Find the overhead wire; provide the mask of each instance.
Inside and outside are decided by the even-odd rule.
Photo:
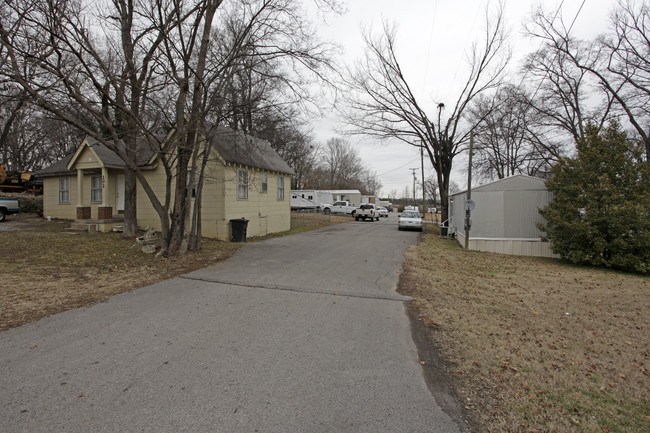
[[[418,157],[392,170],[379,174],[376,175],[378,176],[382,176],[391,173],[400,169],[420,159],[420,157]]]
[[[436,19],[437,11],[438,0],[436,0],[434,4],[434,8],[433,17],[431,24],[429,37],[429,41],[427,49],[427,54],[426,59],[423,79],[421,91],[423,93],[426,85],[428,74],[428,70],[430,61],[430,57],[431,49],[435,27],[435,23]]]

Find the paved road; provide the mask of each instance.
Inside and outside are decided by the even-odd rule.
[[[419,234],[398,231],[393,218],[379,222],[353,222],[311,232],[249,244],[226,262],[112,298],[106,302],[56,315],[0,334],[0,432],[460,432],[459,425],[440,409],[427,387],[412,338],[404,300],[395,290],[405,247],[416,243]]]

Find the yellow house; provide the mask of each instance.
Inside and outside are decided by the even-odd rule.
[[[211,156],[206,167],[201,203],[202,235],[228,241],[231,236],[231,219],[248,219],[247,235],[252,237],[290,230],[290,179],[294,172],[266,141],[223,127],[218,127],[209,142],[211,146]],[[43,211],[45,216],[82,222],[96,225],[96,230],[109,231],[115,225],[120,225],[124,208],[124,162],[112,151],[92,138],[85,138],[74,153],[38,173],[44,180]],[[142,148],[137,162],[157,196],[163,201],[165,190],[165,172],[153,151]],[[160,231],[160,220],[142,187],[138,183],[137,200],[137,219],[139,228],[151,227]]]

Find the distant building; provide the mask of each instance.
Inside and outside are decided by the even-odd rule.
[[[291,190],[292,200],[292,207],[296,208],[303,207],[309,207],[310,203],[304,200],[308,200],[310,202],[319,210],[324,204],[331,204],[337,201],[346,201],[359,206],[362,202],[362,196],[360,190]]]
[[[471,226],[469,236],[469,249],[515,255],[550,257],[556,257],[552,252],[548,243],[541,240],[542,233],[537,227],[537,223],[545,222],[539,212],[553,197],[546,187],[543,179],[522,175],[516,175],[471,189],[471,198],[475,203],[475,207],[471,212]],[[467,190],[450,195],[449,201],[449,233],[454,233],[461,245],[465,246],[465,204],[467,197]]]

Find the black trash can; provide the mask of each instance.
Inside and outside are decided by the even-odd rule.
[[[246,242],[247,228],[248,220],[244,218],[230,220],[231,226],[231,242]]]

